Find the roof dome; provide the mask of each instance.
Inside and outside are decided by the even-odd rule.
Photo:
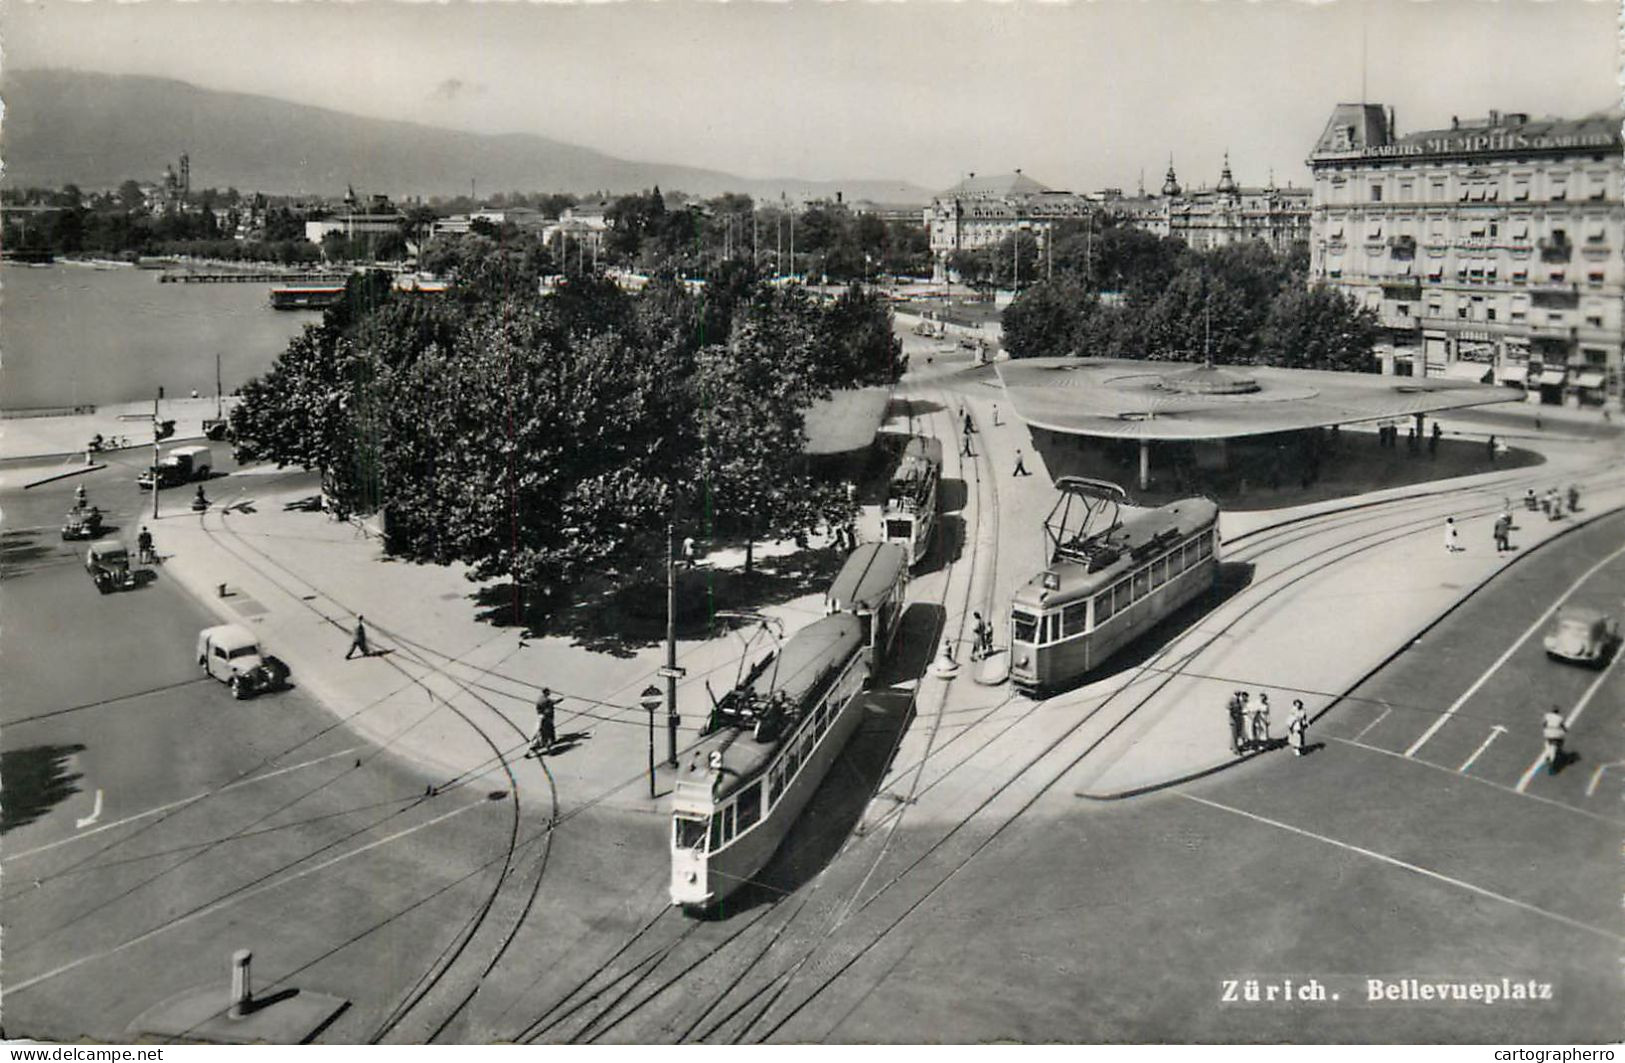
[[[1247,394],[1261,391],[1261,386],[1254,377],[1232,369],[1216,368],[1205,364],[1201,367],[1163,375],[1157,385],[1162,389],[1184,394],[1205,395],[1224,395]]]
[[[1174,197],[1180,195],[1181,189],[1177,181],[1173,164],[1171,157],[1169,167],[1166,174],[1165,181],[1161,192],[1165,196]]]
[[[1215,190],[1220,193],[1233,193],[1237,191],[1237,186],[1233,178],[1228,159],[1227,151],[1224,157],[1224,163],[1220,179]]]

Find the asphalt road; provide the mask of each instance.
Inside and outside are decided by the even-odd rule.
[[[132,1020],[153,1006],[203,985],[223,993],[233,949],[252,948],[261,992],[290,988],[325,992],[354,1001],[327,1036],[350,1041],[367,1039],[449,954],[513,866],[501,861],[518,826],[513,798],[457,785],[425,798],[426,779],[408,765],[356,739],[298,687],[240,702],[199,672],[192,655],[196,632],[217,621],[157,569],[138,589],[98,595],[82,565],[85,543],[63,543],[57,529],[80,479],[116,534],[131,542],[151,500],[133,486],[131,468],[116,468],[0,495],[5,514],[0,590],[5,615],[6,666],[0,674],[3,840],[0,916],[6,936],[5,1033],[9,1036],[127,1041]],[[166,512],[182,513],[191,491],[175,487],[162,495]],[[438,1001],[430,997],[403,1021],[415,1022]]]

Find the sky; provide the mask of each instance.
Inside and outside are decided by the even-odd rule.
[[[1058,189],[1159,188],[1170,157],[1187,187],[1213,184],[1228,150],[1235,176],[1243,184],[1308,183],[1304,159],[1337,102],[1363,100],[1394,106],[1401,133],[1498,110],[1576,116],[1620,104],[1620,7],[1616,0],[1113,0],[1076,3],[1030,0],[623,0],[597,3],[207,0],[113,3],[96,0],[7,0],[0,9],[0,44],[6,69],[53,67],[171,77],[209,88],[254,93],[371,116],[484,132],[529,132],[580,144],[624,158],[701,166],[756,178],[901,179],[935,191],[970,173],[1023,172]]]

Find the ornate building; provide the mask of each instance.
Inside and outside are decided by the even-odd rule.
[[[1391,111],[1372,104],[1338,104],[1308,161],[1314,175],[1311,274],[1343,289],[1377,312],[1386,334],[1378,349],[1387,372],[1483,379],[1526,387],[1545,402],[1618,403],[1621,393],[1622,306],[1625,302],[1625,216],[1620,115],[1599,113],[1578,119],[1539,119],[1491,111],[1487,118],[1398,136]]]
[[[1311,189],[1275,186],[1273,179],[1264,187],[1242,187],[1233,178],[1227,153],[1218,183],[1210,189],[1187,190],[1180,185],[1171,159],[1160,195],[1129,197],[1105,195],[1101,205],[1104,211],[1156,235],[1178,238],[1194,249],[1206,250],[1241,242],[1261,240],[1277,251],[1286,251],[1296,242],[1310,239]]]
[[[1042,248],[1055,224],[1066,219],[1083,219],[1094,207],[1085,196],[1049,188],[1017,171],[1012,174],[980,178],[972,172],[967,179],[935,197],[924,213],[934,264],[934,280],[941,281],[947,277],[947,260],[955,251],[996,245],[1019,230],[1031,233]]]

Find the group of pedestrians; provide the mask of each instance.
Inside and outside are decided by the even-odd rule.
[[[1233,752],[1238,756],[1275,747],[1275,741],[1271,734],[1271,709],[1268,692],[1259,692],[1255,701],[1247,690],[1238,690],[1233,693],[1227,705]],[[1306,751],[1308,717],[1302,699],[1294,699],[1293,708],[1287,723],[1287,741],[1292,747],[1296,756],[1302,756]]]
[[[993,638],[993,627],[991,623],[981,617],[980,612],[973,612],[973,637],[972,660],[979,660],[990,656],[994,653]]]

